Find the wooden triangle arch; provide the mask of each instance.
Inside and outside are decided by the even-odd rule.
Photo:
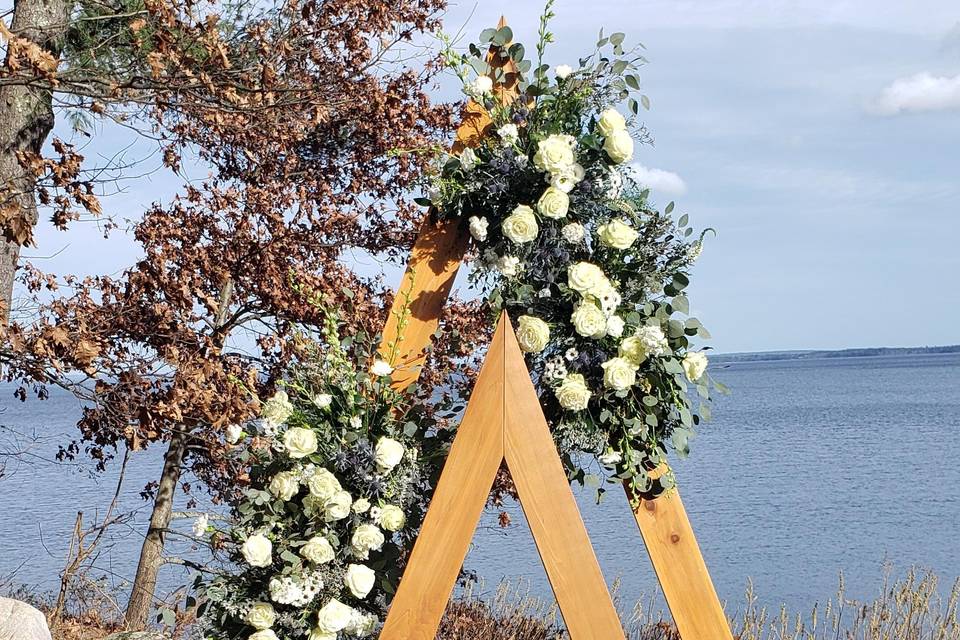
[[[502,461],[510,470],[524,512],[571,637],[601,640],[624,639],[622,628],[599,567],[508,317],[502,314],[427,513],[380,639],[433,640]]]
[[[380,640],[433,640],[500,460],[506,458],[521,495],[521,502],[573,640],[593,638],[611,640],[624,637],[619,623],[613,628],[612,605],[580,518],[568,486],[562,492],[554,481],[559,460],[551,438],[547,447],[540,424],[545,422],[534,391],[533,402],[514,402],[516,393],[528,399],[533,387],[521,356],[516,366],[507,355],[517,342],[506,318],[502,319],[430,506],[429,512],[390,610]],[[469,236],[462,219],[433,223],[429,214],[423,223],[383,331],[380,354],[395,366],[391,381],[396,389],[407,389],[418,377],[468,244]],[[634,496],[625,484],[634,515],[677,628],[683,640],[732,640],[732,635],[679,494],[675,489],[653,500]],[[470,101],[466,106],[454,150],[474,145],[491,124],[482,108]],[[506,100],[517,97],[516,80],[509,60],[495,88]],[[543,455],[530,458],[530,448],[516,447],[509,437],[521,429]],[[482,404],[475,400],[480,393],[487,398]],[[497,414],[509,401],[510,411]],[[507,25],[502,17],[498,28]]]

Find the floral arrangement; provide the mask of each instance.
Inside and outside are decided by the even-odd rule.
[[[431,493],[429,461],[441,455],[439,443],[424,430],[432,419],[409,395],[396,393],[389,387],[390,365],[371,356],[372,350],[359,338],[340,339],[333,317],[329,318],[321,340],[302,358],[282,389],[263,403],[259,420],[229,428],[226,439],[236,447],[238,459],[251,464],[249,487],[233,509],[231,529],[219,532],[205,520],[194,533],[210,533],[213,546],[225,549],[234,568],[200,586],[205,638],[259,640],[331,640],[374,636],[397,585]]]
[[[547,27],[552,14],[549,1],[541,23],[535,67],[508,27],[485,30],[465,54],[447,47],[443,59],[458,75],[475,108],[481,107],[488,121],[484,134],[457,153],[445,156],[421,204],[432,206],[438,217],[462,219],[469,228],[476,258],[470,281],[487,297],[495,314],[505,309],[515,321],[519,344],[525,352],[548,419],[573,477],[583,482],[595,454],[606,478],[628,481],[635,494],[657,494],[673,485],[672,475],[652,472],[666,460],[668,446],[684,456],[696,426],[709,416],[710,381],[705,348],[694,347],[694,338],[710,338],[707,330],[688,311],[689,270],[700,253],[704,234],[695,235],[685,215],[674,221],[672,202],[661,213],[650,206],[647,192],[633,180],[629,165],[638,144],[650,140],[637,118],[641,108],[650,106],[635,70],[646,61],[636,50],[626,50],[622,32],[600,37],[595,51],[572,66],[549,67],[541,61],[552,36]]]

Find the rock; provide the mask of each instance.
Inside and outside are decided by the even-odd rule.
[[[162,634],[157,632],[145,631],[142,632],[129,631],[125,632],[119,632],[106,637],[102,640],[168,640],[167,637]]]
[[[52,640],[45,616],[41,611],[21,601],[0,597],[0,640]]]

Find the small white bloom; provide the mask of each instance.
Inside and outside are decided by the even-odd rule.
[[[541,298],[547,298],[551,297],[552,293],[550,287],[546,286],[538,292],[538,297]]]
[[[359,611],[354,610],[351,620],[344,629],[346,633],[359,638],[364,638],[373,634],[379,621],[376,615],[370,614],[365,614]]]
[[[263,630],[268,629],[273,626],[276,616],[273,606],[266,602],[254,602],[250,607],[244,619],[247,624],[259,630]]]
[[[272,562],[272,542],[262,534],[256,534],[247,538],[241,548],[241,552],[248,564],[254,567],[268,567]]]
[[[362,420],[360,416],[352,416],[349,420],[350,427],[354,430],[360,430],[363,425]]]
[[[350,622],[353,612],[352,608],[335,599],[332,599],[318,611],[318,621],[317,628],[323,632],[335,634],[343,630]]]
[[[237,424],[231,424],[226,429],[225,438],[227,443],[232,445],[238,443],[242,437],[243,433],[243,430],[241,426]]]
[[[497,133],[504,142],[508,144],[513,144],[519,139],[519,131],[517,125],[511,123],[501,126],[497,131]]]
[[[557,66],[555,70],[556,76],[561,79],[566,79],[573,71],[572,67],[566,64],[562,64]]]
[[[375,448],[375,461],[381,473],[389,473],[396,465],[400,463],[403,457],[405,449],[401,443],[388,437],[381,437],[378,441]]]
[[[324,409],[329,407],[332,403],[333,398],[331,394],[320,393],[315,395],[312,401],[315,406],[320,409]]]
[[[575,347],[571,347],[566,351],[564,356],[569,363],[575,360],[579,357],[579,351]]]
[[[622,461],[622,455],[618,452],[612,451],[608,451],[608,452],[598,456],[598,461],[607,466],[611,467],[617,464]]]
[[[578,244],[582,242],[585,237],[586,231],[584,226],[576,222],[572,222],[561,228],[561,233],[567,242],[573,244]]]
[[[389,376],[393,372],[394,368],[387,362],[383,360],[377,359],[374,362],[371,368],[371,373],[376,376],[381,377]]]
[[[620,316],[612,315],[607,319],[606,334],[611,337],[618,338],[622,336],[624,330],[625,322]]]
[[[354,597],[361,599],[365,598],[371,591],[375,583],[376,575],[374,571],[365,565],[355,564],[349,564],[344,577],[344,583]]]
[[[692,351],[686,354],[682,361],[682,366],[687,377],[691,382],[695,382],[703,376],[708,364],[708,359],[705,353]]]
[[[461,152],[459,157],[461,166],[465,171],[470,171],[475,168],[479,161],[473,149],[468,147]]]
[[[487,239],[489,222],[486,217],[471,216],[469,219],[469,231],[472,237],[476,240],[482,242]]]
[[[703,246],[703,242],[699,241],[692,242],[688,249],[687,259],[691,263],[695,262],[700,256],[702,251]]]
[[[527,243],[533,241],[539,233],[539,227],[533,211],[529,206],[523,205],[518,205],[507,218],[503,220],[501,226],[504,236],[513,242],[519,244]]]
[[[510,278],[516,276],[520,273],[521,267],[520,261],[518,257],[508,255],[504,255],[497,260],[496,265],[497,269],[506,277]]]
[[[287,393],[283,391],[278,391],[264,403],[261,409],[261,417],[267,422],[275,426],[284,424],[293,412],[293,406],[288,397]]]
[[[610,199],[617,199],[623,194],[623,178],[617,169],[612,166],[607,178],[607,188],[606,197]]]
[[[406,522],[405,515],[401,509],[394,505],[385,505],[381,508],[376,521],[379,526],[388,531],[395,532],[400,530],[404,527]]]
[[[192,527],[192,532],[195,537],[201,537],[205,534],[209,524],[208,514],[202,513],[194,520]]]
[[[485,75],[483,76],[478,76],[466,89],[467,94],[478,98],[491,91],[493,87],[493,82],[491,78]]]
[[[283,441],[289,456],[294,459],[299,459],[310,455],[317,451],[318,444],[316,435],[310,428],[294,427],[284,432]]]

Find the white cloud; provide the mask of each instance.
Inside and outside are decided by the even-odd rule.
[[[926,71],[915,75],[897,80],[883,90],[870,107],[873,112],[882,115],[895,115],[906,112],[916,112],[960,109],[960,75],[952,76],[935,76]]]
[[[659,169],[647,167],[637,164],[631,165],[634,177],[638,183],[654,191],[669,195],[683,195],[687,190],[687,186],[681,177],[676,173]]]

